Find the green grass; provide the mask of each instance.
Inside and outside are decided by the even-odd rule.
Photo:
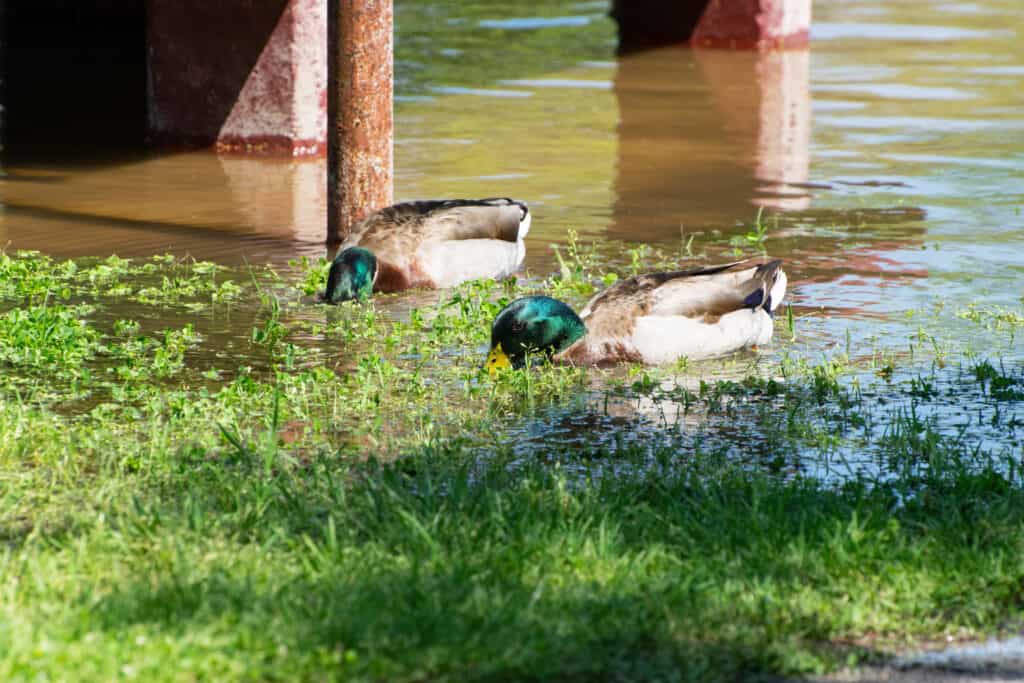
[[[782,481],[762,475],[702,466],[583,480],[535,462],[511,468],[507,452],[476,460],[450,444],[437,444],[400,461],[384,464],[325,456],[297,465],[269,441],[255,447],[168,452],[135,477],[110,472],[76,495],[77,507],[46,522],[36,520],[8,538],[4,558],[0,673],[5,679],[77,676],[106,680],[129,667],[144,679],[174,680],[200,676],[248,679],[649,679],[732,680],[741,675],[816,671],[872,652],[857,640],[880,635],[899,641],[917,636],[984,631],[1019,616],[1022,601],[1024,493],[996,473],[933,472],[902,507],[898,488],[854,483],[832,490],[805,480]],[[608,455],[618,464],[641,464],[648,457],[625,449]],[[653,457],[673,461],[678,454],[655,449]]]
[[[743,256],[745,249],[749,249],[761,255],[766,255],[766,248],[765,244],[768,234],[768,227],[763,221],[763,207],[759,207],[752,228],[743,234],[734,236],[730,238],[729,243],[732,248],[734,256],[739,257]],[[775,223],[775,228],[778,229],[778,219],[776,216]]]
[[[503,303],[526,292],[558,290],[577,306],[592,288],[661,256],[634,250],[615,272],[574,241],[559,275],[544,282],[470,283],[402,313],[396,297],[330,308],[309,303],[325,263],[304,261],[279,272],[263,267],[239,271],[174,259],[55,262],[37,254],[0,254],[0,651],[1,680],[654,680],[733,681],[815,672],[874,658],[923,638],[981,636],[1019,627],[1024,596],[1024,497],[1020,468],[1024,368],[1017,357],[983,359],[944,351],[942,364],[890,348],[856,361],[846,352],[813,359],[786,345],[801,320],[790,321],[776,353],[713,364],[605,371],[539,367],[490,379],[481,369],[490,320]],[[657,406],[656,417],[634,406]]]

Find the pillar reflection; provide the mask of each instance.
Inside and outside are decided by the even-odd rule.
[[[738,51],[665,48],[622,56],[614,85],[620,114],[615,216],[610,234],[616,238],[646,240],[672,239],[690,231],[727,230],[750,223],[759,206],[780,211],[805,210],[811,202],[805,187],[809,172],[810,123],[809,55],[807,51]]]

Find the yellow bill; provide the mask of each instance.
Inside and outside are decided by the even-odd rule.
[[[489,373],[493,376],[501,369],[507,368],[511,368],[512,364],[509,358],[502,349],[500,343],[490,350],[485,365]]]

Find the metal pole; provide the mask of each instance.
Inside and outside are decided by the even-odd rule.
[[[393,0],[328,0],[328,115],[327,132],[328,154],[328,207],[327,244],[337,244],[347,236],[356,222],[374,209],[393,204]]]

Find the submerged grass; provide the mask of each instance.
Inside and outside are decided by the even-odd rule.
[[[558,278],[549,282],[472,283],[403,313],[385,296],[366,306],[315,307],[306,299],[325,264],[306,261],[285,274],[258,267],[242,273],[177,260],[56,262],[35,254],[0,254],[0,434],[0,680],[104,680],[745,680],[819,671],[872,658],[919,638],[977,636],[1019,626],[1024,592],[1024,508],[1019,411],[1024,385],[1020,358],[970,358],[901,365],[897,353],[857,361],[840,352],[813,362],[784,348],[776,359],[605,372],[546,367],[506,373],[493,383],[480,368],[492,316],[511,297],[544,288],[579,303],[590,286],[631,273],[639,252],[617,273],[604,273],[575,243]],[[813,479],[800,464],[858,457],[875,465]],[[583,431],[540,429],[557,422],[584,425]]]

